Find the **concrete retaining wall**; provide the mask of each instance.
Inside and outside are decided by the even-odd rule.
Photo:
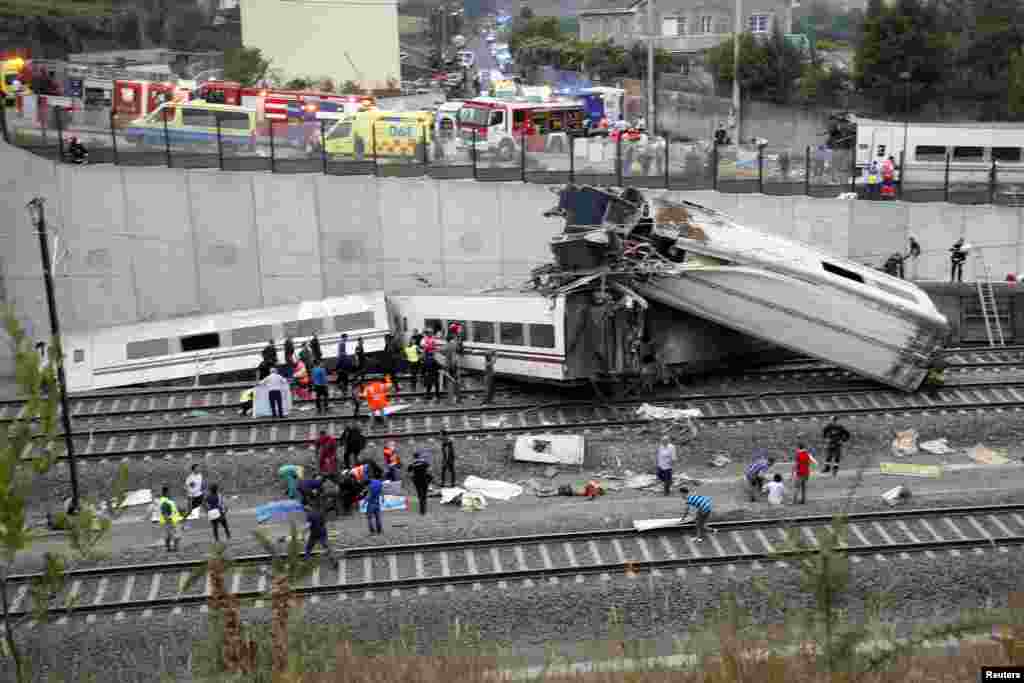
[[[0,144],[0,202],[3,208],[3,291],[39,338],[48,334],[38,248],[24,205],[35,195],[47,198],[49,223],[58,229],[70,252],[60,270],[56,286],[63,325],[75,329],[320,298],[371,289],[404,290],[423,286],[474,287],[522,282],[532,267],[548,260],[547,241],[560,223],[540,216],[555,200],[545,186],[527,184],[299,175],[102,166],[84,167],[59,166],[17,149]],[[672,194],[725,210],[746,223],[824,247],[828,251],[879,265],[890,252],[902,250],[908,233],[915,233],[925,252],[910,274],[926,279],[947,277],[947,248],[960,234],[984,251],[997,277],[1024,270],[1024,225],[1019,208],[863,202],[690,191]],[[973,276],[972,260],[965,270],[965,280]]]

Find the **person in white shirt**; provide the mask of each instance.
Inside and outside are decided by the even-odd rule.
[[[279,374],[277,368],[271,369],[271,374],[261,382],[268,387],[268,398],[271,408],[272,417],[284,417],[284,397],[290,390],[290,386],[287,380]]]
[[[784,486],[783,479],[781,474],[776,473],[771,481],[765,484],[763,489],[768,495],[768,500],[771,505],[779,505],[783,504],[785,491]]]
[[[193,511],[202,507],[204,498],[204,479],[199,470],[199,464],[193,464],[189,475],[187,476],[185,486],[189,502],[189,509],[186,518],[192,515]]]
[[[673,479],[673,464],[677,456],[676,447],[670,443],[670,439],[668,435],[664,435],[661,440],[661,443],[656,453],[656,459],[657,477],[663,483],[665,496],[670,495],[670,489]]]

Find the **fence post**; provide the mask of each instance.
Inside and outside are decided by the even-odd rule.
[[[113,162],[115,165],[119,165],[119,154],[117,145],[117,141],[114,123],[114,110],[111,108],[109,120],[110,129],[112,145],[113,158]]]
[[[906,150],[901,150],[900,154],[899,169],[899,178],[897,188],[897,198],[902,201],[903,200],[904,192],[905,154]]]
[[[58,161],[64,161],[63,128],[63,123],[61,114],[62,110],[62,107],[52,107],[56,119],[58,136]]]
[[[269,122],[270,161],[270,169],[272,173],[276,173],[276,155],[274,135],[273,121],[272,118]]]
[[[574,183],[575,170],[574,165],[574,155],[575,137],[567,133],[567,137],[569,142],[568,148],[569,152],[569,183],[572,184]]]
[[[325,120],[320,118],[320,120],[321,155],[322,169],[323,174],[327,174],[328,170],[327,157],[325,139]]]
[[[616,140],[616,171],[617,187],[622,187],[623,183],[622,178],[622,161],[621,156],[622,134],[621,130]]]
[[[4,142],[10,144],[9,134],[7,125],[6,112],[6,94],[0,96],[0,133],[2,135]]]
[[[218,115],[216,118],[216,124],[218,152],[218,161],[220,170],[224,171],[224,162],[223,147],[221,125],[221,120]]]
[[[764,146],[759,144],[757,152],[758,174],[758,193],[763,195],[764,187],[764,157],[763,152]]]
[[[944,186],[944,201],[948,203],[950,199],[950,188],[949,184],[950,176],[950,167],[951,155],[947,150],[945,157]]]
[[[473,180],[477,180],[478,175],[477,160],[478,151],[477,148],[477,129],[473,127],[473,132],[471,152]]]
[[[805,147],[805,166],[804,189],[805,196],[810,196],[810,176],[811,172],[810,155],[810,147],[809,145]]]
[[[429,154],[427,138],[427,128],[425,125],[422,130],[422,138],[423,158],[422,162],[425,169],[429,167]]]
[[[717,140],[714,141],[712,151],[712,188],[715,192],[718,190],[719,158],[718,148],[719,144]]]
[[[526,131],[523,130],[520,137],[521,163],[521,180],[523,183],[527,183],[526,170],[526,152],[527,138]]]
[[[989,203],[994,205],[997,185],[997,162],[993,159],[991,163],[989,189]]]
[[[165,152],[166,164],[168,168],[172,168],[172,163],[171,152],[169,142],[169,135],[166,114],[166,110],[163,110],[161,114],[165,147]]]
[[[856,152],[856,146],[855,144],[851,154],[851,163],[850,170],[851,174],[850,185],[850,190],[852,193],[856,193],[856,179],[857,175]]]
[[[667,134],[664,137],[665,146],[664,161],[664,181],[666,190],[670,189],[670,173],[669,169],[670,157],[670,144]]]
[[[375,122],[371,122],[371,150],[374,168],[373,172],[374,176],[377,176],[379,172],[378,165],[376,141],[376,127]]]

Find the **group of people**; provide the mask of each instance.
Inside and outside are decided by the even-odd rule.
[[[869,199],[888,198],[895,198],[895,175],[898,168],[894,158],[891,154],[880,163],[877,159],[873,160],[864,169],[864,179]]]
[[[188,507],[183,515],[170,493],[170,487],[166,485],[162,487],[160,496],[155,503],[159,524],[163,528],[165,548],[169,552],[178,550],[180,546],[182,527],[196,510],[205,515],[211,526],[215,542],[220,542],[220,530],[224,532],[226,539],[230,541],[231,535],[227,515],[227,505],[218,483],[211,484],[207,490],[205,479],[198,464],[193,464],[185,482],[185,490]]]

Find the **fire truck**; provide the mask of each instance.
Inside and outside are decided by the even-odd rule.
[[[30,62],[25,56],[14,54],[0,57],[0,94],[4,99],[4,104],[10,107],[14,107],[16,102],[16,94],[30,94],[31,74]]]
[[[260,124],[257,135],[273,134],[281,143],[304,147],[308,150],[319,149],[320,143],[321,120],[337,115],[355,113],[376,107],[376,98],[364,95],[345,95],[315,91],[298,91],[273,88],[245,87],[236,82],[224,81],[210,81],[202,84],[196,91],[195,98],[215,103],[245,106],[256,109]]]
[[[143,80],[115,80],[112,101],[112,111],[115,125],[125,125],[154,111],[164,102],[184,102],[190,99],[190,90],[173,82],[158,82]]]

